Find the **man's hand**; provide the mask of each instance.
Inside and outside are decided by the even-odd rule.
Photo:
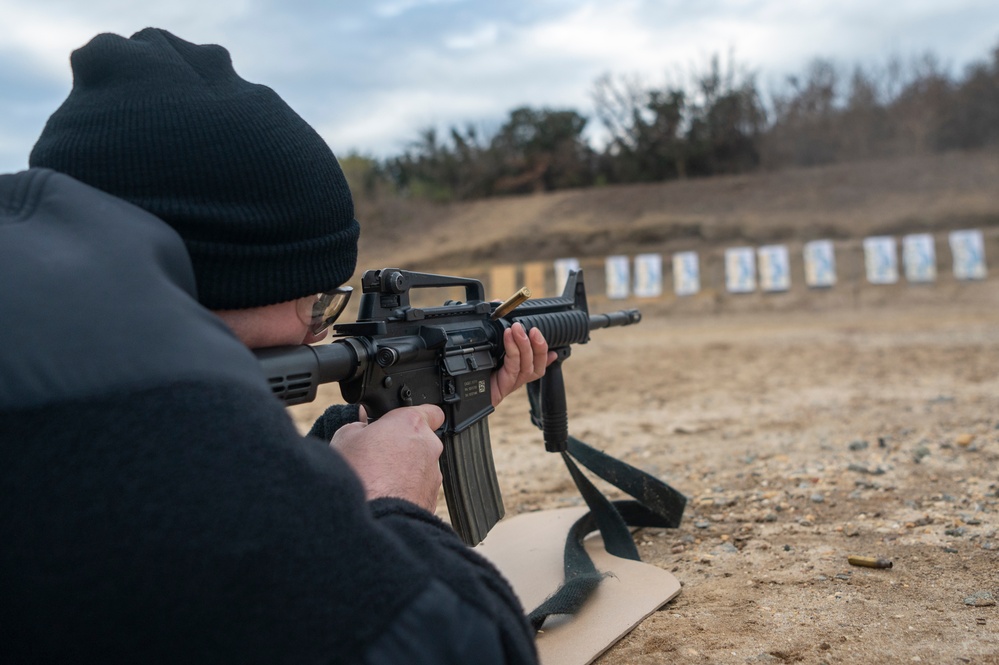
[[[434,514],[443,477],[437,462],[444,447],[435,432],[444,422],[444,412],[434,404],[393,409],[371,424],[351,423],[337,430],[329,445],[342,455],[362,481],[368,500],[384,497],[404,498]]]
[[[503,340],[505,352],[504,364],[491,375],[491,385],[492,405],[496,407],[508,395],[522,386],[543,376],[548,365],[556,359],[557,353],[548,350],[548,345],[539,329],[533,327],[528,335],[521,323],[517,322],[504,332]]]

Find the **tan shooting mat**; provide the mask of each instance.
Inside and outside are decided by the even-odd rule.
[[[542,665],[586,665],[594,660],[654,611],[676,596],[680,590],[679,581],[670,573],[652,565],[610,555],[604,549],[601,536],[597,533],[586,539],[585,546],[598,571],[609,574],[576,616],[550,617],[537,637],[536,643]],[[563,554],[565,542],[572,524],[588,510],[584,507],[526,513],[500,522],[476,549],[496,565],[509,581],[527,611],[534,609],[560,586],[564,578]]]

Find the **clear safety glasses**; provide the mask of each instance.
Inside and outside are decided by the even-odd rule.
[[[348,303],[353,290],[351,286],[342,286],[333,290],[317,294],[311,298],[302,298],[298,300],[297,312],[300,320],[308,325],[311,333],[317,336],[326,330],[342,313]]]

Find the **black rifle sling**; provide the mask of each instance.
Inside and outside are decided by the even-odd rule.
[[[680,524],[686,501],[684,496],[666,483],[628,464],[603,453],[570,436],[566,452],[562,456],[573,479],[589,509],[570,529],[564,549],[564,582],[555,592],[529,614],[528,618],[535,630],[540,630],[548,616],[575,614],[605,576],[597,570],[583,544],[587,535],[599,529],[607,552],[615,556],[638,561],[640,557],[629,527],[677,528]],[[609,501],[578,468],[573,458],[596,475],[630,495],[636,500]],[[541,427],[539,381],[527,385],[533,423]]]

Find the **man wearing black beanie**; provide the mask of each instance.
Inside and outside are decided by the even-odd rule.
[[[0,309],[12,324],[0,328],[0,487],[7,499],[0,511],[0,527],[7,543],[0,556],[5,598],[0,614],[4,661],[463,663],[535,662],[532,636],[517,599],[498,572],[433,515],[438,491],[441,411],[430,405],[398,409],[369,425],[340,427],[333,440],[301,437],[270,391],[246,347],[317,341],[307,317],[318,294],[334,290],[353,274],[358,233],[349,190],[335,157],[319,136],[272,91],[239,78],[222,46],[191,44],[162,30],[146,29],[128,38],[102,34],[73,54],[74,90],[48,122],[22,174],[0,176],[0,281],[19,287],[2,291]],[[506,331],[507,364],[493,376],[494,401],[543,373],[549,355],[543,340],[520,331]]]
[[[219,45],[195,45],[161,29],[147,28],[126,39],[116,34],[100,34],[72,54],[73,87],[68,97],[48,120],[29,157],[29,166],[54,169],[145,209],[174,227],[184,240],[194,266],[199,301],[221,317],[250,348],[314,342],[301,311],[309,312],[316,296],[347,282],[355,269],[359,231],[349,187],[334,154],[322,138],[269,87],[248,82],[235,73],[228,51]],[[550,358],[545,341],[537,329],[528,334],[517,324],[505,333],[505,365],[493,376],[494,405],[519,386],[541,377]],[[331,430],[321,422],[316,429]]]

